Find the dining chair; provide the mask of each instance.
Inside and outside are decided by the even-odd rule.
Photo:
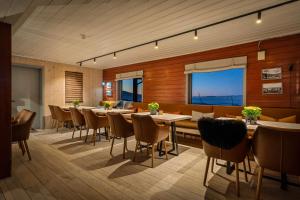
[[[162,142],[164,143],[165,157],[168,160],[166,140],[169,135],[169,126],[159,125],[153,120],[151,116],[147,115],[142,115],[132,114],[131,116],[133,124],[135,139],[136,137],[136,144],[133,161],[135,161],[137,149],[142,147],[141,146],[141,142],[143,142],[147,144],[147,152],[150,144],[152,147],[152,155],[151,166],[153,169],[154,165],[154,162],[155,144]]]
[[[52,120],[51,121],[51,128],[55,126],[55,125],[58,121],[57,122],[57,117],[55,112],[54,105],[48,105],[51,115]]]
[[[253,147],[252,145],[255,160],[259,166],[258,179],[256,194],[256,200],[260,199],[261,188],[262,184],[262,179],[265,168],[275,171],[281,172],[281,174],[289,174],[297,176],[300,176],[300,161],[299,157],[300,153],[300,130],[285,129],[272,127],[263,126],[259,126],[256,131],[253,138]]]
[[[134,135],[132,123],[128,122],[122,115],[122,114],[115,112],[108,112],[107,114],[110,128],[112,139],[112,141],[110,153],[112,155],[113,146],[114,144],[114,140],[117,138],[124,138],[123,151],[123,157],[125,160],[125,149],[128,150],[127,147],[127,138]]]
[[[88,109],[82,109],[83,113],[86,123],[87,132],[85,140],[86,143],[87,141],[89,129],[93,129],[93,133],[92,140],[95,146],[97,131],[99,128],[99,139],[101,142],[101,131],[100,133],[101,128],[104,128],[105,132],[106,133],[104,133],[106,137],[110,142],[110,137],[108,131],[107,131],[109,126],[107,116],[99,116],[95,114],[92,110]]]
[[[198,121],[198,127],[201,135],[203,146],[204,151],[207,156],[207,160],[205,172],[204,177],[203,185],[206,186],[207,177],[210,161],[212,159],[219,159],[236,163],[235,164],[236,178],[236,190],[237,196],[240,196],[239,175],[239,163],[243,162],[244,172],[245,176],[245,180],[248,181],[245,162],[245,159],[250,147],[249,140],[247,136],[247,129],[245,124],[243,121],[235,120],[224,120],[209,118],[203,118]]]
[[[58,131],[59,125],[62,124],[62,127],[65,123],[69,123],[72,122],[71,113],[72,112],[64,110],[60,107],[58,106],[53,106],[54,108],[54,112],[58,122],[57,125],[57,133]]]
[[[76,130],[77,126],[79,128],[80,132],[80,138],[81,140],[82,132],[82,128],[85,127],[86,123],[84,117],[84,116],[77,108],[71,107],[70,106],[71,117],[73,122],[73,126],[74,130],[73,129],[72,139],[74,138],[74,134]]]
[[[26,151],[27,154],[30,161],[31,159],[31,157],[27,142],[27,141],[29,138],[31,127],[33,123],[36,113],[25,109],[24,109],[16,116],[17,120],[12,125],[12,142],[18,142],[20,148],[21,148],[23,155],[24,155]]]

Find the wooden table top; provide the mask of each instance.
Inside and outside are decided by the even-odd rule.
[[[76,108],[79,110],[86,109],[94,109],[97,107],[87,106],[80,106]],[[65,109],[63,110],[69,110],[70,107],[74,107],[72,106],[65,106],[61,108]]]
[[[155,121],[166,122],[174,122],[183,120],[190,119],[193,117],[189,115],[170,114],[166,113],[163,114],[151,115],[150,114],[150,112],[141,112],[139,113],[135,113],[133,114],[140,115],[149,115],[155,120]],[[128,119],[131,118],[131,114],[124,114],[123,116]]]
[[[109,112],[115,112],[123,114],[129,113],[133,113],[133,110],[125,109],[121,109],[113,108],[115,109],[106,110],[103,108],[95,108],[91,110],[96,113],[98,113],[105,114]]]

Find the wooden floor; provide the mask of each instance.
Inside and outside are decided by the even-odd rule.
[[[206,157],[202,149],[180,146],[180,156],[175,157],[170,156],[167,162],[164,157],[155,159],[155,169],[149,168],[151,159],[147,155],[145,151],[138,154],[137,162],[132,162],[133,151],[136,141],[132,138],[128,143],[130,152],[126,154],[127,159],[122,159],[122,145],[120,139],[113,150],[114,158],[109,155],[110,144],[104,138],[94,146],[90,143],[86,144],[78,138],[78,133],[75,139],[71,139],[71,132],[56,133],[52,130],[46,130],[32,133],[29,142],[32,157],[32,161],[28,161],[27,156],[23,157],[17,145],[13,145],[13,176],[0,181],[0,200],[5,199],[21,200],[26,199],[66,199],[70,200],[85,199],[111,199],[115,200],[122,199],[164,199],[169,200],[186,199],[190,200],[197,199],[236,199],[234,183],[235,175],[226,175],[224,167],[215,166],[215,173],[209,173],[208,189],[202,185],[204,170],[206,162]],[[300,199],[300,188],[290,186],[287,191],[280,190],[280,183],[263,178],[262,199]],[[241,199],[254,199],[255,192],[254,175],[249,183],[245,182],[243,174],[240,174],[241,182]]]

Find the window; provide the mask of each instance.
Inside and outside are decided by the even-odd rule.
[[[76,100],[78,100],[81,102],[83,102],[83,74],[78,72],[75,72],[65,71],[65,101],[66,103],[70,103]]]
[[[130,79],[120,80],[119,82],[120,100],[137,102],[141,102],[142,100],[142,88],[143,82],[142,78],[132,78],[134,79]]]
[[[195,104],[210,105],[221,105],[236,106],[240,106],[244,104],[244,83],[245,77],[244,79],[245,69],[243,68],[236,68],[230,69],[220,71],[200,72],[193,73],[189,74],[189,103]]]

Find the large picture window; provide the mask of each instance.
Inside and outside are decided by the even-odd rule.
[[[142,78],[135,78],[131,79],[119,80],[120,96],[120,100],[126,101],[141,102],[142,100],[142,88],[143,82]]]
[[[244,92],[245,68],[235,68],[233,69],[228,69],[220,71],[213,71],[197,72],[189,74],[189,103],[195,104],[210,105],[240,106],[244,105]]]

